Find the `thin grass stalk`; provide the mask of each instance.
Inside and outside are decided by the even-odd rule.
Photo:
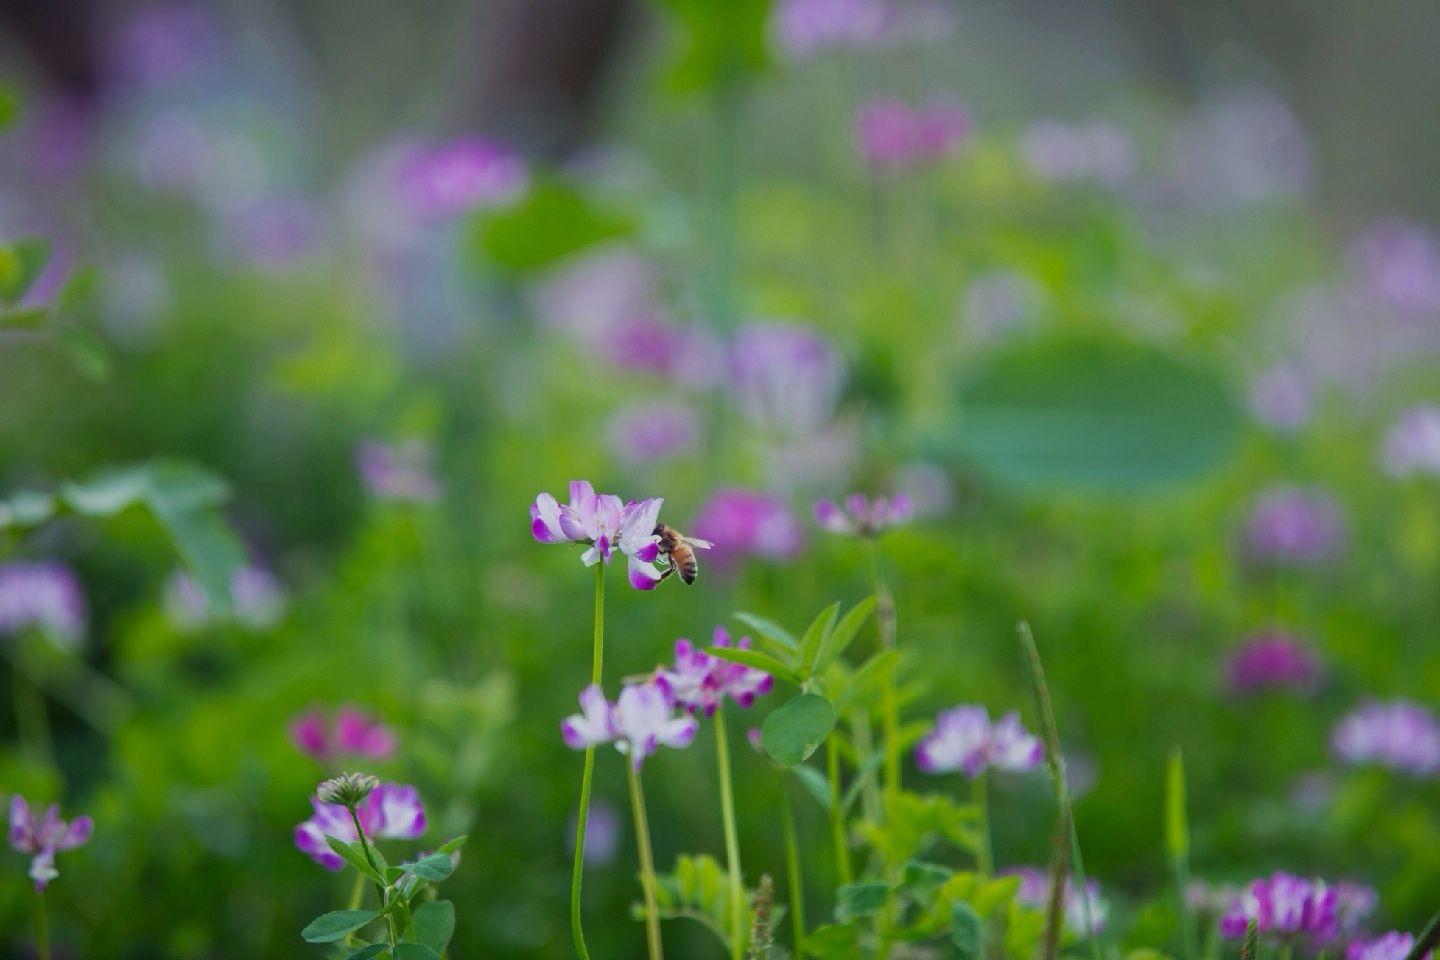
[[[1046,913],[1046,923],[1040,960],[1055,960],[1064,923],[1065,887],[1068,874],[1069,838],[1069,827],[1066,810],[1062,808],[1055,824],[1055,831],[1052,841],[1052,854],[1048,872],[1048,897]]]
[[[1404,960],[1420,960],[1440,945],[1440,911],[1437,911],[1431,918],[1425,927]]]

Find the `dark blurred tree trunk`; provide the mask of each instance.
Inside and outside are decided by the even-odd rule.
[[[93,0],[0,0],[0,26],[25,53],[50,87],[77,103],[91,104],[99,92],[101,69],[96,32],[97,10]]]

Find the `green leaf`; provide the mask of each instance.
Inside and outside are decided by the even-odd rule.
[[[898,891],[918,902],[927,901],[955,873],[952,869],[943,865],[914,860],[905,862]]]
[[[734,618],[747,626],[755,633],[758,642],[771,647],[775,656],[787,658],[795,653],[799,648],[799,642],[784,627],[769,619],[745,612],[734,613]]]
[[[791,668],[770,655],[755,650],[732,647],[723,647],[711,646],[706,652],[718,658],[756,668],[793,683],[799,684],[800,679]]]
[[[876,601],[874,596],[866,598],[851,608],[835,627],[828,633],[819,653],[812,672],[818,673],[824,670],[848,648],[860,629],[875,609]]]
[[[50,247],[49,242],[39,238],[25,238],[9,244],[0,244],[0,303],[12,305],[19,302],[29,290],[50,259]]]
[[[951,939],[962,960],[978,957],[981,953],[983,930],[981,918],[969,904],[957,901],[952,908]]]
[[[534,183],[525,197],[512,208],[478,217],[472,226],[472,246],[477,254],[503,268],[516,272],[533,271],[556,263],[565,257],[597,243],[626,235],[633,229],[627,219],[599,208],[574,188],[552,179],[541,179]]]
[[[14,124],[20,114],[20,97],[17,91],[10,86],[0,87],[0,131],[4,131]]]
[[[363,851],[358,845],[354,845],[340,838],[326,834],[325,839],[330,849],[369,879],[378,883],[384,883],[381,873],[371,866],[365,857]]]
[[[878,682],[886,668],[898,660],[899,653],[897,649],[891,648],[876,653],[852,674],[836,697],[836,705],[838,710],[843,713],[854,703],[867,698],[872,686]]]
[[[808,679],[812,674],[816,658],[822,642],[834,627],[840,605],[838,601],[821,611],[810,624],[801,640],[800,648],[795,659],[798,673],[802,679]]]
[[[661,4],[673,12],[679,24],[682,41],[680,49],[669,69],[668,86],[677,91],[724,90],[735,86],[747,76],[763,69],[767,62],[766,28],[769,0],[660,0]]]
[[[1072,334],[1024,344],[992,357],[964,381],[959,393],[960,415],[954,418],[953,432],[937,439],[938,453],[979,466],[1001,483],[1041,490],[1072,489],[1112,493],[1127,493],[1198,478],[1219,468],[1234,450],[1243,425],[1237,404],[1215,370],[1172,356],[1158,349],[1113,338]]]
[[[413,938],[419,943],[424,944],[437,952],[442,952],[450,941],[455,925],[455,908],[452,902],[445,900],[436,900],[423,904],[415,910],[412,919]]]
[[[824,774],[812,767],[804,764],[800,764],[790,768],[800,781],[817,801],[823,809],[829,810],[830,806],[830,794],[828,780]]]
[[[460,835],[443,844],[439,847],[437,852],[444,854],[451,855],[462,849],[468,839],[468,835]]]
[[[425,944],[404,942],[395,946],[392,951],[393,960],[440,960],[439,953]]]
[[[833,706],[824,697],[814,693],[801,693],[765,718],[762,728],[762,744],[767,754],[782,766],[793,767],[803,763],[823,742],[835,725],[836,717]]]
[[[435,853],[407,866],[408,872],[425,880],[436,882],[442,881],[450,876],[454,868],[454,863],[449,854]]]
[[[818,960],[851,960],[858,955],[858,931],[854,924],[833,924],[821,926],[810,932],[805,938],[805,954]]]
[[[879,913],[885,906],[889,893],[889,885],[883,882],[867,881],[845,885],[837,888],[835,913],[838,920],[845,921],[872,916]]]
[[[843,812],[848,812],[858,800],[867,781],[875,775],[885,759],[885,752],[881,750],[871,754],[861,766],[857,768],[855,776],[842,798],[841,807]]]
[[[302,938],[311,943],[324,943],[337,941],[375,919],[380,915],[376,910],[340,910],[324,914],[314,920],[302,930]]]
[[[44,307],[0,309],[0,329],[15,330],[35,330],[42,326],[49,316],[49,311]]]
[[[103,382],[109,379],[111,369],[111,360],[109,348],[101,337],[89,328],[70,323],[62,323],[55,328],[56,342],[71,364],[80,374],[93,382]]]
[[[382,943],[375,943],[366,945],[346,955],[345,960],[372,960],[382,954],[389,949],[388,944]]]
[[[1172,753],[1167,765],[1165,833],[1167,850],[1172,860],[1179,863],[1189,855],[1189,841],[1186,804],[1186,786],[1182,755],[1178,749]]]

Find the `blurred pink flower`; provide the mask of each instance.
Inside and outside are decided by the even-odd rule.
[[[111,36],[109,58],[111,70],[121,81],[156,90],[167,90],[213,66],[223,47],[220,29],[211,10],[200,4],[176,0],[172,2],[150,3],[137,7]]]
[[[650,464],[676,456],[693,448],[700,434],[701,424],[699,414],[688,406],[673,402],[634,404],[621,409],[612,416],[608,430],[611,446],[620,459],[633,466]]]
[[[1304,642],[1292,635],[1276,632],[1250,638],[1230,654],[1226,668],[1230,689],[1237,694],[1248,694],[1270,689],[1288,689],[1303,693],[1313,692],[1320,675],[1320,663],[1318,658]]]
[[[1416,474],[1440,477],[1440,405],[1419,405],[1403,411],[1384,436],[1380,456],[1382,466],[1389,475],[1398,478]]]
[[[814,516],[820,526],[831,533],[869,537],[877,536],[889,529],[908,523],[915,516],[915,509],[909,497],[902,493],[891,497],[877,496],[872,499],[863,494],[856,493],[847,496],[840,505],[832,500],[820,500],[814,506]]]
[[[1369,700],[1340,721],[1332,733],[1331,743],[1335,754],[1344,762],[1354,765],[1373,764],[1415,776],[1430,777],[1440,773],[1440,724],[1429,710],[1409,700],[1396,699],[1389,701]]]
[[[1253,503],[1246,527],[1248,550],[1252,557],[1262,562],[1313,565],[1329,561],[1338,551],[1344,538],[1344,524],[1338,503],[1324,491],[1290,486],[1277,486],[1264,491]]]
[[[521,198],[529,187],[529,172],[524,160],[519,155],[489,139],[472,135],[442,143],[418,146],[398,169],[400,190],[414,214],[425,220],[449,220],[475,210],[504,206]]]
[[[1334,938],[1339,932],[1336,889],[1319,880],[1309,880],[1277,870],[1270,877],[1253,880],[1236,901],[1220,918],[1220,931],[1226,938],[1237,939],[1243,937],[1249,920],[1255,920],[1260,934],[1284,939],[1302,935],[1322,944]]]
[[[1131,177],[1135,166],[1134,146],[1131,137],[1122,127],[1108,120],[1096,119],[1077,123],[1068,123],[1057,120],[1040,120],[1031,125],[1021,139],[1020,150],[1028,166],[1041,179],[1052,182],[1092,181],[1110,185],[1117,184]]]
[[[730,360],[732,397],[739,408],[758,425],[789,437],[807,438],[832,421],[845,377],[844,363],[834,345],[811,326],[781,322],[750,322],[738,328],[731,344]]]
[[[783,54],[793,59],[806,59],[832,50],[870,47],[904,41],[942,41],[953,31],[955,18],[951,7],[929,0],[780,0],[773,8],[770,27],[773,41]]]
[[[969,138],[971,122],[966,109],[950,103],[936,102],[913,108],[900,99],[882,97],[862,105],[856,115],[856,138],[863,159],[882,172],[897,173],[935,162],[947,156]]]
[[[1403,932],[1391,931],[1377,937],[1356,939],[1348,943],[1345,954],[1345,960],[1406,960],[1415,943],[1413,935]],[[1433,950],[1422,955],[1421,960],[1430,960],[1433,956]]]
[[[43,892],[51,881],[59,876],[53,859],[57,852],[76,848],[88,842],[93,834],[93,819],[88,816],[79,817],[68,823],[60,819],[58,805],[51,804],[41,816],[37,816],[38,807],[33,809],[21,795],[15,793],[11,798],[9,815],[8,842],[14,850],[32,857],[29,875],[37,891]]]
[[[1083,899],[1072,879],[1067,878],[1062,898],[1065,926],[1072,934],[1085,937],[1087,911],[1090,923],[1090,934],[1100,934],[1108,922],[1109,905],[1101,896],[1100,887],[1095,880],[1087,880]],[[999,871],[1001,876],[1020,876],[1020,884],[1016,896],[1019,903],[1040,910],[1048,909],[1050,886],[1048,871],[1036,867],[1020,866]]]
[[[744,557],[753,556],[768,559],[787,559],[799,553],[804,541],[803,529],[794,514],[781,500],[768,494],[744,489],[731,488],[717,491],[700,509],[691,525],[694,536],[714,542],[706,561],[723,570],[733,569]]]
[[[918,744],[915,751],[917,766],[924,772],[934,774],[957,771],[972,779],[992,769],[1008,772],[1027,772],[1039,766],[1044,760],[1044,745],[1025,729],[1017,713],[1013,711],[993,722],[984,706],[963,705],[939,713],[932,729]]]
[[[1362,285],[1386,306],[1404,316],[1440,314],[1440,239],[1428,228],[1396,218],[1389,218],[1372,223],[1352,243],[1350,255],[1351,263]]]
[[[1277,431],[1293,432],[1302,428],[1310,421],[1313,410],[1313,392],[1309,380],[1299,368],[1291,364],[1283,363],[1269,368],[1251,381],[1248,400],[1251,414],[1258,423]]]
[[[397,739],[392,729],[376,719],[356,708],[347,706],[337,712],[332,723],[323,709],[314,708],[295,718],[289,728],[292,742],[300,752],[318,761],[328,762],[346,757],[385,760],[392,756],[397,744]]]
[[[361,480],[368,491],[380,499],[415,502],[430,502],[438,499],[440,495],[439,485],[434,475],[434,448],[424,440],[410,439],[395,444],[372,438],[362,441],[356,450],[356,461]]]
[[[252,564],[235,571],[230,582],[230,615],[237,623],[254,630],[268,629],[278,623],[284,614],[286,606],[286,596],[278,581],[266,568]],[[177,568],[167,580],[163,592],[164,607],[171,621],[181,630],[194,630],[212,623],[216,618],[208,597],[189,572]]]
[[[0,636],[36,630],[61,646],[72,648],[78,643],[86,628],[86,603],[80,584],[73,571],[61,562],[48,560],[30,562],[18,561],[0,565]]]

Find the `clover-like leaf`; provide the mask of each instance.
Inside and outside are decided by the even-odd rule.
[[[824,741],[834,727],[836,720],[835,710],[829,701],[819,694],[807,692],[797,696],[769,715],[762,725],[762,745],[769,756],[782,766],[793,767],[803,763]]]
[[[307,942],[318,943],[335,942],[377,918],[380,914],[373,910],[341,910],[326,913],[315,919],[303,929],[301,935]]]

